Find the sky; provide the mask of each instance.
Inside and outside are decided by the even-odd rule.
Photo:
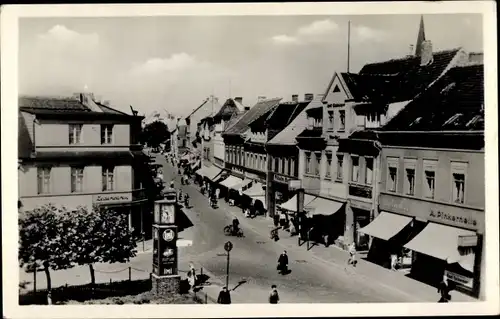
[[[291,94],[323,93],[334,72],[345,72],[347,68],[348,21],[351,21],[350,44],[350,72],[358,72],[364,64],[406,56],[410,51],[410,45],[415,45],[421,15],[389,15],[325,16],[297,15],[290,16],[179,16],[88,18],[21,18],[19,24],[19,94],[69,96],[77,92],[90,91],[100,99],[110,101],[112,107],[129,112],[130,104],[142,115],[150,115],[153,111],[167,110],[178,116],[186,116],[212,93],[223,103],[229,97],[243,97],[243,105],[252,106],[259,96],[291,98]],[[466,51],[483,51],[482,17],[478,14],[426,14],[424,18],[426,38],[432,41],[434,51],[463,47]]]

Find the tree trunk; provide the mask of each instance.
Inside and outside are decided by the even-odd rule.
[[[44,271],[46,275],[47,283],[47,291],[51,291],[51,283],[50,270],[48,266],[46,264],[44,267]]]
[[[95,284],[95,271],[93,265],[94,264],[89,264],[90,273],[91,277],[91,285],[94,286]]]

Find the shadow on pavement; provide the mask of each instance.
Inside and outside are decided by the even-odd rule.
[[[192,222],[182,209],[179,209],[176,218],[177,216],[177,221],[176,223],[180,232],[194,226],[193,222]]]

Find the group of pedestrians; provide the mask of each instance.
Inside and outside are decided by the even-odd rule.
[[[228,291],[228,287],[224,286],[219,293],[219,295],[217,301],[218,304],[231,304],[231,295],[229,289]],[[271,290],[269,294],[268,301],[271,304],[278,304],[280,300],[276,285],[271,285]]]

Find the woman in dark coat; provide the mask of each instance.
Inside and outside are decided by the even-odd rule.
[[[284,251],[280,256],[278,260],[278,270],[281,274],[285,274],[287,270],[288,262],[288,257],[286,251]]]
[[[230,293],[227,288],[228,287],[222,287],[224,288],[220,291],[217,302],[219,304],[231,304],[231,298]]]

